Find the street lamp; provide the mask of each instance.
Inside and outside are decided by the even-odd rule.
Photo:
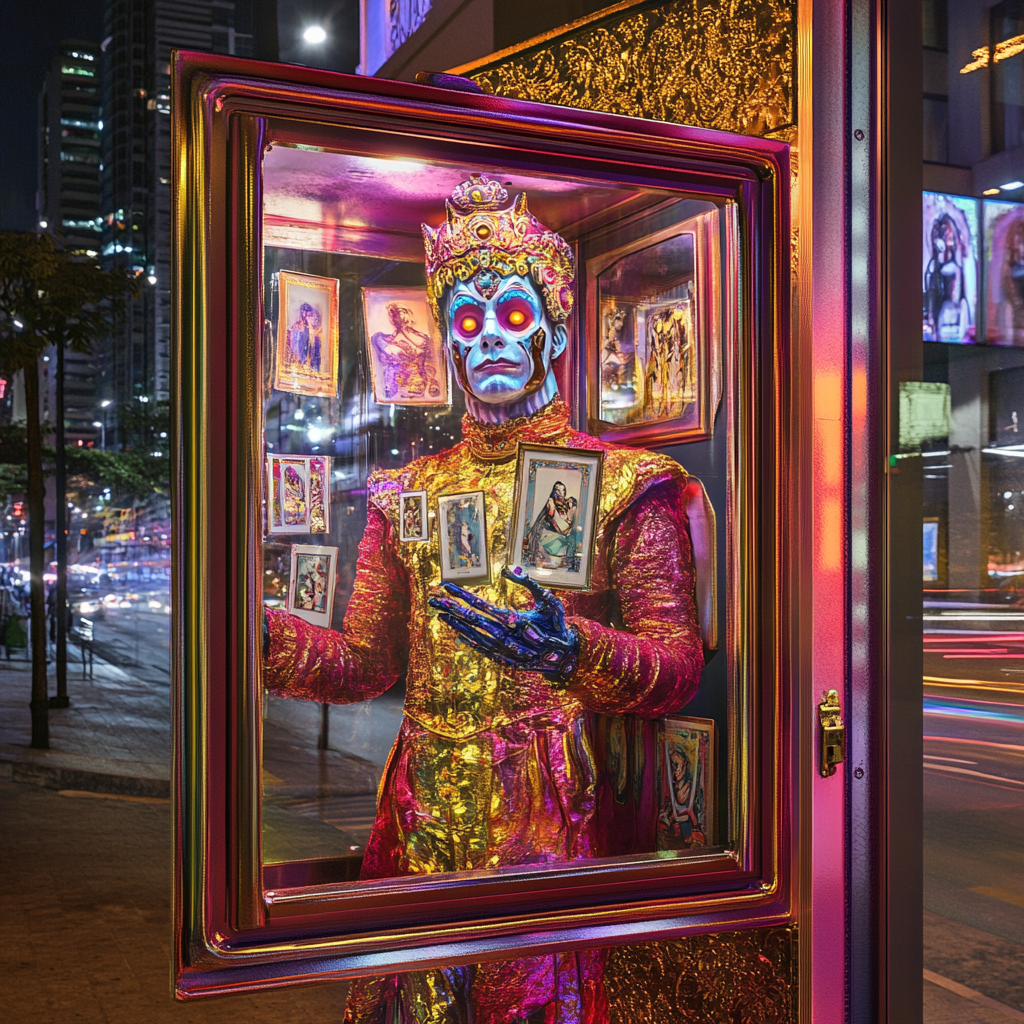
[[[107,416],[107,409],[113,404],[113,400],[107,399],[99,401],[99,406],[102,410],[102,422],[98,420],[93,422],[92,426],[101,428],[101,446],[103,450],[106,450],[105,432]]]

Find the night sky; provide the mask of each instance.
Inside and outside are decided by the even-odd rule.
[[[105,0],[0,0],[0,229],[32,230],[35,225],[35,199],[37,172],[37,100],[47,66],[61,38],[81,39],[101,44]],[[282,59],[351,72],[358,60],[358,0],[290,0],[281,7],[278,32]],[[301,31],[310,23],[322,24],[332,33],[328,46],[312,50],[301,45]],[[278,6],[273,0],[259,0],[254,4],[258,17]]]
[[[34,227],[37,166],[37,99],[48,64],[60,40],[64,38],[82,39],[99,44],[102,40],[104,0],[0,0],[0,137],[0,229],[30,230]]]

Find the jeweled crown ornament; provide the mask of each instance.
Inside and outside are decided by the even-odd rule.
[[[499,182],[475,174],[455,188],[446,204],[446,221],[435,230],[423,223],[428,299],[437,322],[444,330],[445,320],[441,312],[441,301],[445,290],[457,281],[474,281],[483,298],[490,298],[497,289],[500,278],[515,275],[531,278],[540,290],[548,316],[553,323],[563,324],[572,312],[573,299],[572,286],[575,270],[572,248],[557,234],[545,227],[528,211],[526,193],[521,193],[509,204],[507,191]]]

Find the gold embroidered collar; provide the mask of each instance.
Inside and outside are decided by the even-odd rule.
[[[549,444],[558,444],[569,432],[569,409],[559,394],[550,403],[538,412],[496,424],[481,423],[466,413],[462,421],[462,438],[474,456],[485,461],[502,461],[516,456],[519,442]]]

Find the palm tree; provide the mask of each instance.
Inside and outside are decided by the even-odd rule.
[[[43,582],[45,494],[40,399],[39,360],[48,347],[89,353],[94,342],[106,333],[117,310],[137,284],[126,270],[105,271],[93,262],[72,257],[60,250],[49,236],[0,231],[0,371],[9,377],[22,372],[25,385],[29,530],[32,679],[31,711],[33,748],[49,747],[45,623],[45,598]],[[64,628],[66,596],[58,592],[58,628]],[[57,494],[57,507],[66,514],[66,497]],[[58,471],[62,467],[64,453],[59,443],[57,449]],[[58,531],[64,521],[58,516]]]

